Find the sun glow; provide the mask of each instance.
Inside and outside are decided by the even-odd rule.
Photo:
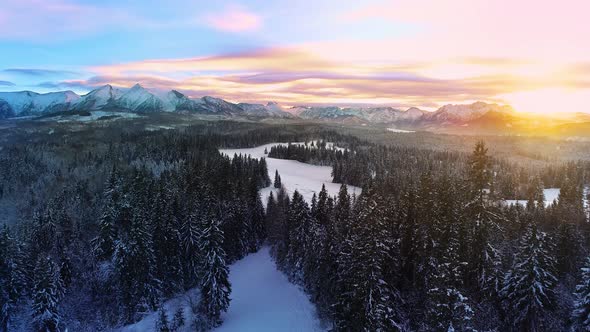
[[[589,104],[590,98],[590,89],[578,90],[563,88],[546,88],[536,90],[512,93],[499,96],[514,108],[518,112],[542,114],[551,114],[584,112],[590,112],[590,108]]]

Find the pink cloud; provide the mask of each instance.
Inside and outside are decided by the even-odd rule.
[[[239,6],[231,6],[226,8],[223,12],[207,14],[204,19],[207,25],[218,30],[230,32],[241,32],[258,30],[262,25],[262,17]]]

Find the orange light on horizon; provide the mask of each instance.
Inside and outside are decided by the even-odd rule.
[[[589,104],[590,98],[590,89],[581,90],[577,89],[559,88],[545,88],[536,90],[510,93],[499,96],[514,108],[517,112],[552,115],[551,114],[584,112],[590,112],[590,108]]]

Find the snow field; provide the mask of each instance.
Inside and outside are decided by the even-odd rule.
[[[230,268],[230,280],[232,287],[231,300],[228,312],[222,315],[223,324],[213,331],[220,332],[290,332],[302,332],[325,331],[321,327],[315,311],[315,307],[309,300],[306,294],[297,286],[289,282],[286,276],[277,269],[270,255],[269,247],[265,246],[258,251],[233,264]]]
[[[321,189],[323,183],[326,187],[326,189],[331,196],[337,195],[341,185],[337,183],[332,183],[332,167],[312,165],[293,160],[289,160],[269,158],[263,153],[266,148],[269,152],[272,147],[278,145],[287,145],[288,143],[271,143],[253,148],[233,149],[220,149],[220,152],[232,158],[236,154],[249,155],[253,158],[266,158],[267,165],[270,179],[274,180],[275,171],[278,170],[282,183],[286,190],[290,196],[296,189],[301,194],[308,203],[310,203],[314,193],[317,195]],[[274,191],[276,196],[277,189],[271,186],[260,190],[260,192],[263,204],[266,205],[270,192]],[[361,192],[361,188],[348,185],[348,191],[351,196],[356,193],[357,197]],[[303,142],[290,143],[303,145]]]
[[[558,199],[560,191],[560,188],[548,188],[543,190],[545,207],[547,207],[552,204]],[[505,205],[514,205],[518,204],[524,206],[526,206],[527,202],[527,200],[504,200]]]

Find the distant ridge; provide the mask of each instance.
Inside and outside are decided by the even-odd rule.
[[[310,106],[299,106],[284,108],[275,102],[270,102],[266,104],[232,103],[219,98],[208,96],[200,98],[191,98],[176,90],[164,91],[148,89],[139,84],[127,89],[117,88],[108,84],[97,88],[84,95],[80,96],[71,91],[64,91],[41,94],[29,91],[13,92],[0,92],[0,119],[30,115],[42,115],[55,112],[80,111],[110,111],[144,113],[169,112],[212,114],[231,117],[274,118],[290,118],[313,121],[332,122],[345,124],[384,125],[393,125],[405,128],[430,128],[457,127],[473,125],[504,128],[510,124],[515,112],[510,106],[478,102],[462,105],[445,105],[432,113],[412,106],[406,110],[386,106],[364,107]]]

